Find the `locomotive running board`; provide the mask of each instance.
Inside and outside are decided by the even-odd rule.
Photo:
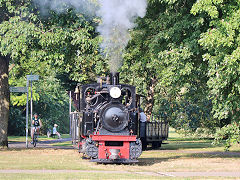
[[[136,137],[138,136],[133,135],[129,136],[131,135],[91,135],[89,136],[93,139],[91,140],[98,141],[128,141],[128,142],[132,141],[136,141]]]

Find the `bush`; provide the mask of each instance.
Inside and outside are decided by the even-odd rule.
[[[215,138],[213,143],[216,144],[224,143],[225,149],[225,151],[228,151],[229,149],[233,144],[240,143],[240,128],[238,123],[235,122],[231,124],[225,126],[220,129],[218,129],[215,135]]]
[[[216,131],[216,129],[214,128],[209,129],[211,128],[197,128],[194,134],[194,137],[201,138],[214,138],[214,134]]]
[[[214,133],[215,135],[216,129],[214,128],[211,129],[207,128],[198,128],[194,131],[186,128],[184,129],[176,129],[176,131],[178,134],[182,134],[182,135],[194,138],[201,139],[213,139],[214,137]]]
[[[11,107],[10,109],[10,113],[8,125],[8,135],[13,135],[17,136],[21,135],[25,135],[26,121],[24,111],[20,108],[22,107],[18,107],[14,106],[16,107]]]

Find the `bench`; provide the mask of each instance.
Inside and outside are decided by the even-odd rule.
[[[50,137],[55,138],[56,136],[56,134],[51,134]]]

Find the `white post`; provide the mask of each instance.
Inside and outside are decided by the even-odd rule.
[[[71,131],[72,122],[71,121],[71,90],[69,93],[69,121],[70,129],[69,134],[71,135],[72,132]]]
[[[29,83],[27,79],[27,85],[26,83],[27,91],[27,96],[26,109],[26,148],[28,148],[28,96],[29,92],[28,94],[28,89]]]
[[[30,106],[31,112],[30,111],[31,114],[31,120],[32,122],[33,114],[33,104],[32,91],[32,81],[30,79],[31,87],[31,108]]]

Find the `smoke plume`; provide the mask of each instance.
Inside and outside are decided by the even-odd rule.
[[[101,18],[101,24],[97,27],[97,31],[99,32],[103,39],[101,44],[101,48],[106,56],[109,60],[110,68],[111,72],[115,72],[119,69],[122,64],[122,55],[124,50],[127,45],[130,38],[129,30],[135,27],[134,21],[135,21],[137,17],[144,17],[146,12],[147,4],[147,0],[33,0],[40,10],[43,15],[48,15],[49,9],[59,13],[65,12],[68,8],[74,8],[78,12],[86,15],[92,18],[95,14]]]
[[[147,0],[99,0],[100,7],[96,14],[101,17],[102,23],[98,26],[97,30],[103,38],[103,43],[102,41],[101,47],[109,59],[110,67],[111,72],[115,72],[119,69],[122,64],[122,54],[130,39],[129,30],[135,27],[134,21],[135,21],[137,17],[144,17],[146,12],[147,4]]]

